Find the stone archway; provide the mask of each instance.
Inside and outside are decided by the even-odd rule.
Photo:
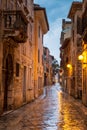
[[[7,110],[12,108],[9,108],[9,105],[12,105],[8,102],[10,102],[10,100],[12,93],[11,95],[12,90],[10,88],[11,82],[12,84],[13,76],[13,64],[12,55],[10,54],[8,54],[6,58],[5,67],[5,71],[4,82],[5,80],[4,87],[4,103],[3,107],[4,111],[8,111]]]

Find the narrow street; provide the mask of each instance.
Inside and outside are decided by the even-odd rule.
[[[7,115],[0,117],[0,130],[87,130],[87,128],[84,123],[84,121],[81,116],[81,115],[78,110],[75,106],[73,101],[72,98],[63,93],[58,83],[57,85],[51,86],[47,88],[46,95],[44,95],[37,99],[37,100],[26,105],[25,105],[19,109],[14,111]]]

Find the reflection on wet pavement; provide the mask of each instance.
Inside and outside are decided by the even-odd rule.
[[[15,111],[8,115],[0,118],[0,130],[85,130],[87,129],[84,123],[84,121],[80,115],[80,114],[74,105],[73,101],[72,100],[68,95],[63,93],[58,83],[57,85],[53,86],[51,86],[47,87],[47,93],[46,97],[42,98],[40,98],[34,102],[28,104]]]

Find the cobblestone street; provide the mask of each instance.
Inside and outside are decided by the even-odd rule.
[[[37,100],[26,105],[25,105],[19,109],[14,111],[9,114],[5,115],[1,117],[0,118],[0,130],[87,130],[87,128],[84,123],[84,121],[81,116],[81,115],[78,110],[75,106],[73,102],[72,98],[63,93],[59,85],[59,84],[56,85],[48,87],[46,92],[44,93],[47,95],[44,95],[37,99]]]

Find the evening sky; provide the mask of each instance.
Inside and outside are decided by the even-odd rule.
[[[50,51],[50,54],[54,56],[58,61],[59,63],[60,61],[60,57],[59,59],[60,55],[59,49],[60,47],[60,37],[62,25],[62,19],[66,19],[68,20],[67,18],[71,5],[73,1],[82,1],[80,0],[34,0],[35,5],[36,4],[38,4],[42,7],[45,7],[46,9],[46,11],[48,19],[50,29],[48,33],[46,35],[45,33],[44,40],[44,46],[48,47]]]

